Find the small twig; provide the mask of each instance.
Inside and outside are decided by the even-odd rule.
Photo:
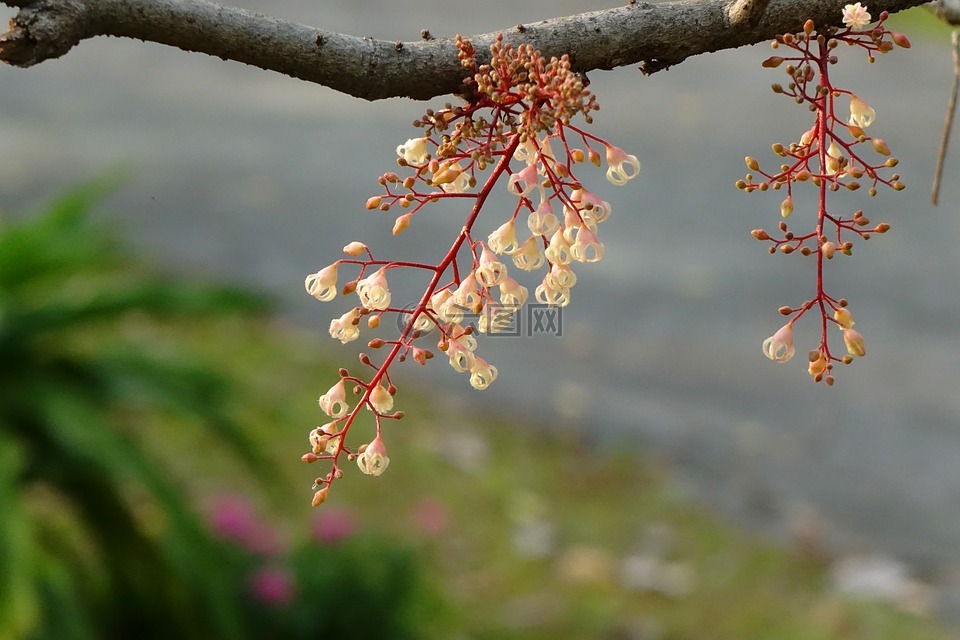
[[[955,112],[960,84],[960,31],[954,29],[952,33],[953,57],[953,81],[951,95],[948,104],[938,156],[937,165],[932,192],[931,201],[934,205],[938,205],[940,187],[944,164]]]

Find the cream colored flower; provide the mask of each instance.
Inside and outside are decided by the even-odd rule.
[[[328,392],[319,398],[319,404],[322,410],[329,416],[333,418],[340,418],[347,414],[349,407],[346,401],[346,393],[344,380],[342,378],[339,382],[328,390]]]
[[[407,140],[404,144],[398,146],[396,150],[398,155],[403,158],[406,163],[417,165],[424,163],[428,159],[429,155],[426,149],[427,138],[416,138]]]
[[[515,265],[520,269],[526,271],[532,271],[541,267],[544,263],[545,259],[541,251],[537,236],[531,236],[513,253],[512,258]]]
[[[870,127],[875,118],[876,114],[874,109],[856,95],[851,94],[850,105],[850,116],[849,123],[864,128]]]
[[[780,329],[772,336],[766,339],[763,343],[762,348],[765,355],[770,359],[781,363],[786,362],[792,358],[795,352],[793,341],[793,334],[791,325],[789,323]]]
[[[481,243],[481,253],[475,273],[476,280],[484,287],[491,287],[500,284],[507,276],[507,269],[486,246],[485,244]]]
[[[369,399],[370,404],[376,412],[383,414],[392,410],[394,403],[394,398],[385,387],[379,384],[370,392]]]
[[[593,263],[601,260],[604,254],[604,245],[599,241],[594,233],[588,227],[583,227],[578,230],[575,240],[570,247],[571,254],[574,259],[579,262]]]
[[[307,292],[314,297],[321,301],[331,301],[337,294],[337,280],[338,262],[328,266],[316,273],[309,275],[305,280],[305,287]]]
[[[623,150],[617,147],[611,145],[607,145],[606,150],[606,156],[608,167],[606,174],[607,179],[613,184],[619,186],[625,185],[628,181],[634,178],[638,175],[640,169],[640,165],[639,161],[635,155],[629,155]]]
[[[484,390],[497,378],[498,372],[497,368],[490,364],[480,357],[475,357],[474,365],[470,369],[470,383],[476,390]]]
[[[329,329],[331,337],[338,339],[344,344],[358,338],[360,334],[357,322],[359,317],[355,309],[352,309],[339,318],[332,320]]]
[[[357,293],[364,308],[372,310],[385,310],[390,306],[391,298],[385,275],[386,267],[384,267],[367,277],[361,280],[357,284]]]
[[[516,236],[514,219],[512,218],[488,236],[488,244],[491,250],[497,254],[511,254],[516,251],[519,245]]]
[[[868,12],[866,7],[859,2],[853,4],[849,4],[844,7],[842,13],[842,21],[846,26],[855,31],[860,31],[872,21],[871,15]]]
[[[357,460],[358,466],[363,473],[369,475],[378,476],[382,474],[388,466],[390,461],[387,455],[385,446],[379,434],[372,442],[368,444],[362,453],[357,456]]]

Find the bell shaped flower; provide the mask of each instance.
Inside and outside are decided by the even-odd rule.
[[[454,293],[449,289],[444,289],[432,294],[429,305],[439,320],[448,323],[456,323],[463,319],[463,308],[458,304],[454,298]]]
[[[357,293],[364,308],[372,310],[385,310],[390,306],[391,296],[389,291],[385,274],[386,266],[367,277],[361,280],[357,284]]]
[[[476,390],[484,390],[497,378],[498,372],[497,368],[486,362],[483,358],[475,357],[474,365],[470,369],[470,383]]]
[[[843,157],[842,153],[834,141],[831,142],[826,154],[826,172],[831,175],[836,174],[841,168]]]
[[[793,341],[793,336],[792,327],[789,323],[781,328],[772,336],[768,338],[763,342],[762,349],[765,355],[770,359],[781,363],[786,362],[792,358],[795,352]]]
[[[452,296],[452,300],[459,306],[472,311],[481,301],[481,296],[474,274],[470,273],[461,283]]]
[[[519,246],[516,235],[514,219],[513,217],[488,236],[488,245],[493,252],[497,254],[512,254]]]
[[[606,174],[607,179],[613,184],[619,186],[625,185],[628,181],[634,178],[638,175],[640,169],[640,165],[639,161],[635,155],[629,155],[623,150],[617,147],[610,145],[606,145],[606,156],[608,167]]]
[[[422,334],[427,334],[436,326],[429,314],[425,312],[418,315],[416,320],[414,323],[414,329],[418,331]]]
[[[599,196],[586,189],[576,189],[571,192],[571,202],[580,208],[580,214],[584,222],[589,225],[594,225],[604,221],[608,218],[612,210],[610,203],[601,199]]]
[[[539,186],[539,177],[536,164],[529,164],[518,173],[511,174],[508,180],[507,188],[510,193],[518,196],[525,197],[531,193],[535,187]]]
[[[570,289],[558,289],[552,286],[545,277],[543,282],[535,288],[535,296],[538,302],[551,306],[564,307],[568,305],[570,301]]]
[[[537,209],[530,214],[527,221],[528,228],[534,236],[542,236],[547,237],[552,236],[559,227],[559,221],[553,210],[550,200],[542,200]]]
[[[363,452],[357,456],[357,460],[358,466],[363,473],[368,475],[379,476],[385,471],[389,464],[389,458],[386,454],[386,448],[379,434],[376,438],[366,446]]]
[[[459,373],[469,371],[473,366],[475,361],[475,357],[471,349],[459,338],[450,338],[447,343],[447,354],[452,368]]]
[[[604,246],[597,238],[593,231],[586,227],[583,227],[578,230],[575,240],[570,247],[570,252],[575,261],[590,263],[597,262],[602,259],[604,252]]]
[[[526,302],[528,295],[528,290],[510,277],[506,277],[500,284],[500,301],[503,306],[507,308],[519,309]]]
[[[870,127],[875,118],[876,114],[874,109],[856,95],[851,94],[850,103],[850,116],[849,123],[864,128]]]
[[[329,416],[333,418],[340,418],[347,414],[349,407],[346,400],[345,382],[342,378],[339,382],[329,389],[327,393],[323,395],[319,398],[319,404],[322,410]]]
[[[332,320],[329,329],[330,336],[338,340],[345,344],[358,338],[360,334],[358,326],[359,318],[356,309],[352,309],[339,318]]]
[[[485,244],[481,243],[481,253],[475,273],[476,280],[484,287],[491,287],[500,284],[507,275],[507,269],[486,246]]]
[[[567,265],[573,260],[569,244],[562,231],[558,229],[552,237],[549,244],[545,250],[546,259],[555,264]]]
[[[554,289],[560,291],[568,290],[576,284],[577,276],[569,266],[553,264],[544,279],[544,282]]]
[[[371,391],[368,399],[370,404],[376,412],[383,414],[392,410],[394,403],[394,398],[384,386],[378,383],[376,387]]]
[[[330,301],[338,294],[337,283],[338,262],[328,266],[316,273],[309,275],[305,280],[305,286],[307,293],[321,301]]]
[[[532,271],[541,267],[544,263],[545,259],[541,251],[537,236],[531,236],[522,244],[512,256],[514,264],[520,269],[526,271]]]

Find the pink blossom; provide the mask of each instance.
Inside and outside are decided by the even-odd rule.
[[[210,509],[211,527],[215,535],[222,539],[233,542],[254,553],[264,555],[274,555],[283,549],[279,533],[259,517],[248,500],[234,496],[219,498]]]
[[[319,513],[312,523],[312,534],[314,539],[321,544],[330,545],[337,543],[351,536],[355,530],[355,525],[350,511],[344,508],[331,507]]]
[[[249,585],[254,596],[263,602],[273,605],[282,605],[289,604],[296,596],[296,585],[293,577],[287,569],[267,566],[260,569],[250,578]]]

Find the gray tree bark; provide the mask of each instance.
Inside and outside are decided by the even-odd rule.
[[[141,39],[237,61],[323,85],[367,101],[399,96],[422,99],[458,92],[466,73],[457,59],[453,40],[425,38],[415,42],[391,42],[347,35],[281,20],[238,8],[221,6],[202,0],[0,0],[4,4],[21,9],[0,39],[0,60],[23,68],[63,55],[84,39],[102,35]],[[574,69],[581,72],[637,64],[649,74],[679,63],[691,56],[756,43],[782,33],[799,31],[808,18],[819,26],[840,24],[842,8],[848,0],[684,0],[657,4],[641,2],[615,8],[523,25],[505,26],[501,32],[509,43],[530,43],[547,55],[570,54]],[[875,19],[884,10],[892,13],[921,4],[924,0],[869,0],[868,7]],[[498,33],[469,36],[481,58]]]

